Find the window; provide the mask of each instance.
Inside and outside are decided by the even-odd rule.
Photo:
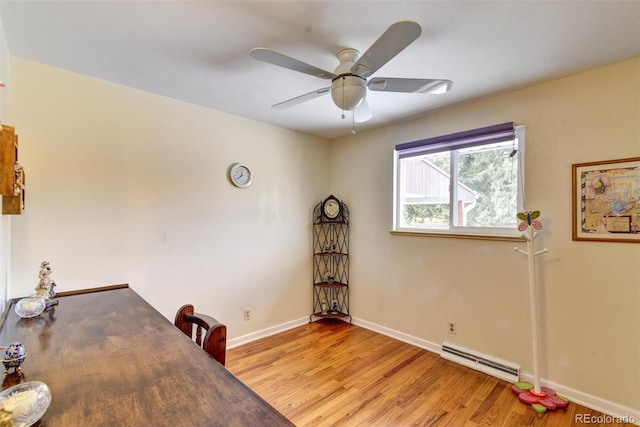
[[[394,231],[403,231],[454,234],[502,235],[510,236],[518,235],[516,213],[522,209],[522,176],[524,160],[524,126],[516,126],[512,122],[398,145],[394,150],[395,162]]]

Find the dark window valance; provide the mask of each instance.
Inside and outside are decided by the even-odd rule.
[[[451,134],[415,141],[396,145],[395,149],[398,153],[399,158],[402,158],[443,151],[447,151],[469,147],[513,140],[515,137],[514,122],[505,123]]]

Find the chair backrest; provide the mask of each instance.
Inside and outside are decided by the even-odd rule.
[[[174,323],[180,330],[192,339],[211,356],[224,366],[226,358],[226,326],[217,321],[215,318],[199,313],[194,313],[194,309],[193,305],[188,304],[182,306],[177,312]]]

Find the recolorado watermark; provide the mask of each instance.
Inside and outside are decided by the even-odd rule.
[[[628,415],[621,416],[617,416],[601,414],[597,415],[589,414],[577,414],[577,412],[574,416],[574,423],[593,424],[623,424],[621,423],[636,424],[636,417]]]

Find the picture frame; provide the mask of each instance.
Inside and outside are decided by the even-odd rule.
[[[640,157],[572,164],[572,241],[594,241],[640,243]]]

